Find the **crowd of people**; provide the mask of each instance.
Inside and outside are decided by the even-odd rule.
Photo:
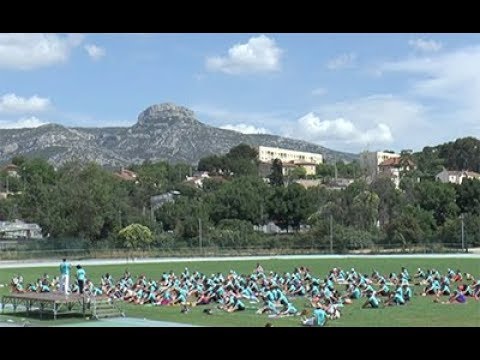
[[[134,277],[127,269],[117,281],[108,273],[102,276],[99,284],[95,285],[92,280],[87,278],[84,269],[77,265],[76,281],[68,285],[70,265],[64,260],[60,266],[61,276],[50,279],[46,273],[34,283],[23,286],[23,279],[20,275],[13,277],[12,284],[14,291],[33,291],[38,292],[61,291],[67,293],[83,293],[89,296],[106,296],[113,300],[119,300],[134,304],[158,306],[181,305],[181,312],[188,312],[192,306],[211,305],[203,311],[208,314],[212,314],[212,307],[231,313],[255,308],[257,314],[267,314],[272,317],[299,316],[304,326],[324,326],[327,320],[334,320],[341,317],[343,308],[357,301],[362,301],[362,308],[378,308],[386,306],[404,306],[410,302],[414,294],[413,285],[420,285],[422,289],[421,296],[432,296],[434,302],[449,304],[454,303],[466,303],[468,296],[478,301],[480,297],[480,280],[475,280],[473,275],[450,269],[444,274],[435,269],[418,269],[412,277],[405,267],[399,273],[381,274],[374,270],[371,275],[361,273],[353,268],[346,270],[337,267],[330,270],[323,279],[315,275],[306,267],[295,268],[292,272],[281,273],[264,271],[260,264],[249,274],[239,274],[232,269],[226,274],[219,273],[208,275],[198,271],[191,272],[187,266],[182,273],[163,272],[159,279],[149,278],[144,274]],[[294,303],[294,298],[307,300],[301,312]]]

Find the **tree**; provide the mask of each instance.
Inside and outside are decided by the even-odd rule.
[[[375,192],[379,197],[379,204],[378,211],[380,226],[383,226],[389,222],[394,216],[394,209],[398,206],[399,200],[399,196],[395,188],[394,184],[389,177],[383,176],[379,176],[374,179],[370,186],[371,191]]]
[[[477,215],[480,215],[480,181],[475,179],[464,179],[461,185],[456,185],[456,202],[460,209],[460,213],[469,213]]]
[[[456,194],[454,186],[449,183],[445,184],[440,182],[432,181],[424,181],[415,184],[414,190],[416,203],[425,210],[433,212],[435,220],[439,226],[443,225],[447,219],[457,217],[459,212],[459,208],[456,203]]]
[[[25,156],[21,155],[17,155],[12,158],[11,163],[19,167],[21,167],[27,160]]]
[[[224,219],[236,219],[248,221],[254,224],[258,224],[262,223],[262,211],[265,207],[263,200],[269,191],[269,187],[256,175],[251,177],[245,177],[235,178],[233,181],[226,183],[215,193],[211,216],[215,224]]]
[[[318,164],[316,167],[316,172],[317,176],[322,177],[334,177],[335,175],[335,166],[331,164]]]
[[[305,179],[306,177],[306,170],[304,167],[300,166],[296,167],[293,170],[289,171],[289,176],[291,180],[301,179]]]
[[[366,190],[356,196],[353,200],[353,204],[352,209],[354,214],[355,214],[353,223],[357,225],[360,229],[368,231],[372,230],[375,225],[378,218],[378,208],[380,200],[377,194]]]
[[[131,224],[124,228],[119,231],[118,235],[122,242],[124,247],[131,249],[146,248],[151,244],[153,240],[153,236],[151,230],[147,227],[140,224]]]
[[[273,161],[271,169],[271,174],[269,175],[270,183],[273,186],[282,186],[284,185],[283,172],[283,168],[282,161],[278,158]]]
[[[436,228],[436,223],[432,211],[427,211],[417,206],[407,205],[400,214],[393,219],[386,227],[387,238],[394,243],[402,243],[403,245],[424,243],[429,241],[432,237]]]

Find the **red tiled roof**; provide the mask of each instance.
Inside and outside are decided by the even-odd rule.
[[[411,167],[415,166],[415,164],[409,159],[402,159],[401,157],[397,157],[395,158],[391,158],[384,160],[381,164],[380,162],[379,166],[392,166],[399,167],[405,164]]]
[[[18,166],[17,166],[13,164],[9,164],[5,166],[4,169],[6,171],[16,171],[18,170]]]
[[[132,171],[128,170],[121,170],[123,171],[115,172],[114,175],[124,180],[131,181],[136,180],[138,176],[137,175],[137,174]]]

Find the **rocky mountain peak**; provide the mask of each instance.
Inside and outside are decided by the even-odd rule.
[[[176,122],[186,122],[191,123],[195,121],[194,116],[194,112],[188,108],[171,103],[164,103],[160,104],[156,104],[149,107],[139,114],[137,124],[141,126],[156,125],[172,125]]]

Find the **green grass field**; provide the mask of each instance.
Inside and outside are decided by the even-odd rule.
[[[357,326],[364,327],[393,326],[391,327],[434,326],[480,327],[480,302],[468,297],[468,304],[443,304],[433,303],[433,297],[420,297],[421,287],[416,286],[413,300],[405,306],[389,307],[377,309],[360,309],[364,298],[344,308],[341,319],[327,322],[327,327]],[[444,274],[448,268],[457,269],[471,273],[477,278],[480,276],[480,261],[476,259],[447,258],[377,259],[355,259],[265,260],[260,262],[266,271],[291,272],[294,267],[307,266],[315,274],[324,277],[330,268],[337,267],[348,269],[354,266],[357,271],[370,274],[374,268],[384,274],[392,272],[399,273],[403,265],[413,274],[418,267],[427,268],[435,268]],[[272,319],[265,315],[255,315],[256,305],[246,302],[247,310],[231,314],[216,310],[213,315],[205,315],[202,310],[213,305],[195,307],[188,314],[181,314],[179,307],[158,307],[126,304],[122,306],[128,317],[177,322],[209,326],[234,326],[238,327],[263,326],[269,321],[275,326],[300,326],[300,320],[296,317]],[[126,267],[133,275],[144,274],[148,277],[159,278],[163,271],[173,271],[178,275],[187,265],[192,272],[196,270],[209,274],[219,272],[226,273],[232,269],[239,273],[250,273],[256,265],[256,261],[220,261],[214,262],[108,265],[86,267],[87,276],[98,283],[102,274],[109,272],[116,279],[123,274]],[[37,267],[39,268],[0,269],[0,283],[8,284],[13,274],[23,274],[26,283],[34,280],[45,272],[52,276],[58,274],[58,269],[50,267]],[[84,321],[78,318],[64,318],[56,321],[28,319],[46,326]],[[294,301],[299,311],[305,307],[306,300],[302,298]],[[9,287],[2,287],[0,291],[0,295],[8,294]],[[0,317],[0,319],[17,318],[7,314]]]

